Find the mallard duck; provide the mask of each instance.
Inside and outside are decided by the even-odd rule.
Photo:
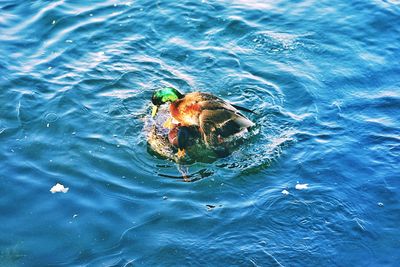
[[[190,93],[184,95],[176,89],[171,87],[167,87],[154,92],[152,98],[153,107],[152,114],[152,118],[156,115],[160,106],[165,103],[170,102],[169,108],[171,116],[179,123],[181,127],[197,127],[205,144],[209,147],[216,147],[233,137],[238,136],[243,132],[247,132],[249,128],[255,125],[255,124],[238,111],[240,110],[251,112],[251,110],[231,104],[220,98],[209,93],[196,92]],[[185,155],[185,148],[178,145],[178,156],[181,157]]]
[[[198,131],[198,127],[192,127],[182,126],[178,123],[171,123],[172,127],[166,128],[164,123],[172,118],[168,108],[164,106],[160,108],[160,110],[157,114],[157,116],[152,119],[148,118],[144,120],[144,130],[147,134],[146,135],[149,151],[150,153],[154,153],[159,156],[178,162],[182,162],[183,158],[178,152],[179,149],[187,151],[188,156],[187,160],[191,160],[203,162],[212,162],[218,157],[213,150],[208,149],[202,141],[200,132]]]
[[[195,147],[199,149],[197,145],[200,136],[198,132],[191,127],[187,127],[176,125],[171,129],[169,131],[167,134],[162,132],[156,125],[153,125],[150,130],[147,137],[150,148],[159,155],[173,160],[178,162],[183,156],[175,152],[180,149],[184,150],[189,147]]]

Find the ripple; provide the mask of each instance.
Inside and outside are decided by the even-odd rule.
[[[308,228],[307,223],[311,220],[312,209],[310,205],[305,201],[300,198],[293,195],[284,196],[280,192],[276,192],[273,196],[269,195],[269,197],[266,202],[260,203],[255,204],[255,206],[261,213],[257,216],[264,216],[266,213],[270,219],[272,224],[273,225],[268,226],[276,230],[288,227],[294,227],[294,225],[304,228]],[[264,198],[261,195],[260,200]]]
[[[189,1],[113,0],[90,2],[57,0],[53,1],[9,1],[1,4],[0,89],[0,193],[5,202],[0,207],[2,227],[0,261],[5,265],[65,266],[78,265],[130,266],[135,265],[206,265],[281,266],[394,265],[398,258],[398,217],[399,203],[398,182],[400,147],[398,111],[400,105],[398,57],[398,26],[399,9],[394,0],[348,3],[344,2],[284,1],[269,3],[254,0],[214,1]],[[228,156],[207,161],[195,160],[179,164],[157,156],[148,149],[145,125],[149,117],[152,91],[163,86],[173,86],[185,92],[205,91],[256,112],[247,114],[257,125],[252,135]],[[70,188],[67,194],[50,194],[49,189],[58,182]],[[310,184],[307,190],[295,190],[296,181]]]
[[[345,259],[338,261],[339,260],[333,261],[337,264],[346,264],[346,263],[350,264],[355,262],[359,262],[363,264],[363,266],[375,266],[376,263],[375,260],[369,260],[376,257],[376,255],[370,247],[360,242],[354,241],[337,241],[331,245],[334,250],[338,253],[342,253],[346,255]]]
[[[249,0],[235,0],[233,1],[228,1],[229,4],[237,7],[243,7],[251,10],[252,9],[271,10],[275,8],[276,7],[275,4],[271,3],[264,3],[257,0],[253,0],[247,1]]]
[[[57,121],[59,117],[58,116],[56,113],[52,112],[49,112],[51,113],[47,113],[44,117],[44,119],[47,123],[51,123]]]
[[[251,72],[243,72],[238,75],[230,75],[224,78],[219,86],[222,90],[227,88],[231,89],[226,93],[233,102],[237,102],[243,105],[251,105],[246,102],[252,103],[256,103],[256,105],[282,105],[284,100],[283,97],[283,93],[279,87],[273,83],[263,78],[250,73]],[[241,92],[240,94],[236,92]]]
[[[178,164],[177,169],[182,174],[178,176],[176,175],[171,175],[163,173],[157,173],[162,177],[163,177],[181,180],[187,182],[194,182],[204,178],[211,177],[215,173],[210,167],[209,169],[205,168],[201,169],[197,171],[193,171],[193,165],[189,173],[189,167],[179,166]]]
[[[1,122],[0,120],[0,135],[7,129]]]
[[[283,53],[287,53],[300,47],[304,46],[304,42],[301,39],[309,35],[302,35],[286,33],[277,32],[269,31],[259,31],[259,32],[248,34],[238,41],[239,46],[245,49],[249,49],[249,52],[256,55],[259,54],[263,55],[268,54]]]
[[[241,148],[226,159],[221,160],[216,163],[216,167],[222,168],[233,169],[241,173],[246,174],[255,173],[270,166],[280,156],[282,149],[294,141],[293,132],[289,130],[287,131],[284,130],[278,134],[274,133],[261,133],[256,137],[249,141],[250,143]],[[260,142],[264,145],[259,145]]]

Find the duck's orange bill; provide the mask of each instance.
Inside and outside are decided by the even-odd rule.
[[[152,111],[152,117],[155,117],[156,113],[157,115],[158,110],[158,106],[154,105],[153,104]]]

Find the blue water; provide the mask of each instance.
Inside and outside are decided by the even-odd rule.
[[[336,1],[294,0],[270,1],[253,0],[213,1],[76,1],[13,0],[0,3],[0,266],[398,266],[400,241],[400,2],[395,0]],[[247,115],[258,124],[259,133],[229,156],[209,163],[197,162],[182,166],[156,156],[148,149],[144,125],[150,114],[150,100],[153,89],[171,85],[184,92],[201,91],[210,92],[236,104],[255,109],[257,113]],[[49,193],[57,182],[70,189],[67,193]],[[181,173],[182,167],[188,171],[191,182],[184,182]],[[309,185],[301,191],[295,188],[297,183]]]

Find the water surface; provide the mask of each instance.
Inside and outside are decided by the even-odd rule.
[[[270,3],[255,0],[215,1],[75,1],[14,1],[0,2],[0,266],[350,266],[394,266],[399,263],[400,231],[400,163],[400,66],[400,3],[396,1],[274,1]],[[200,91],[209,92],[235,103],[258,111],[248,116],[259,126],[259,133],[231,155],[211,163],[196,162],[185,166],[193,181],[184,182],[176,164],[149,153],[143,128],[150,111],[150,98],[153,90],[162,86],[173,86],[185,92]],[[51,194],[49,189],[58,182],[69,188],[69,192]],[[296,190],[296,183],[308,184],[308,189]]]

